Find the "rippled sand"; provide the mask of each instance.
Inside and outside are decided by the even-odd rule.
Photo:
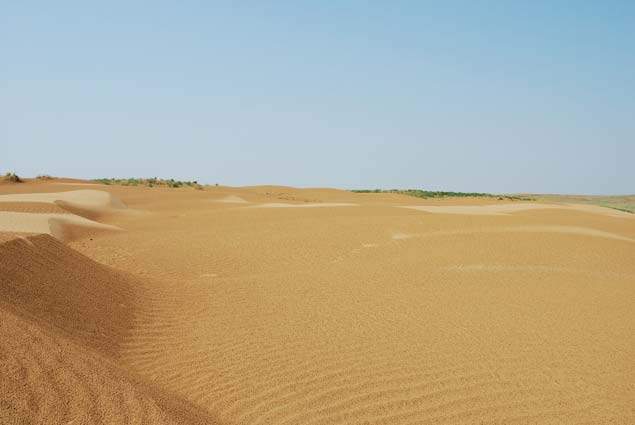
[[[598,208],[575,209],[567,205],[480,200],[432,201],[396,195],[358,194],[327,189],[303,190],[284,187],[210,188],[203,190],[102,186],[90,188],[68,186],[65,196],[55,184],[31,183],[0,187],[0,194],[13,195],[0,205],[0,309],[0,423],[133,423],[330,424],[635,423],[635,362],[635,216]],[[116,231],[66,223],[64,237],[27,224],[33,214],[70,216],[121,229]],[[22,221],[22,227],[9,229],[7,217]],[[304,207],[253,208],[275,204]],[[136,214],[119,213],[125,205]],[[12,196],[28,192],[47,195]]]

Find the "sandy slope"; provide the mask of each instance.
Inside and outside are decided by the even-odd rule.
[[[95,262],[47,235],[12,238],[4,233],[0,247],[0,357],[2,367],[0,374],[0,424],[102,423],[216,423],[210,415],[177,396],[147,383],[121,362],[119,352],[133,325],[135,305],[142,285],[131,276]]]
[[[555,204],[539,207],[505,201],[461,200],[423,200],[399,195],[355,194],[335,190],[276,187],[177,189],[96,186],[141,213],[131,214],[100,213],[97,220],[125,231],[78,234],[67,246],[47,235],[20,239],[6,234],[1,246],[0,357],[7,366],[0,370],[0,422],[82,422],[121,423],[144,422],[280,424],[634,423],[635,341],[635,216],[598,209],[579,210]],[[59,192],[61,185],[36,184],[0,188],[1,193]],[[322,205],[318,208],[253,208],[270,204]],[[42,206],[13,206],[4,211],[33,214]],[[472,213],[468,208],[485,208],[490,214]],[[21,199],[45,203],[42,195]],[[460,215],[444,209],[459,206]]]

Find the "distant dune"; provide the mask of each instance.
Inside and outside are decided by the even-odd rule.
[[[564,209],[581,211],[621,218],[635,218],[630,213],[609,208],[592,205],[588,205],[557,203],[548,204],[542,203],[522,202],[524,203],[506,204],[474,205],[466,206],[461,205],[427,206],[421,205],[404,207],[432,213],[451,214],[478,215],[507,215],[516,212],[540,209]]]
[[[515,201],[493,198],[425,199],[390,193],[354,193],[332,189],[298,189],[280,186],[180,188],[104,185],[86,187],[82,181],[52,179],[0,186],[0,424],[129,424],[428,424],[635,423],[635,333],[635,214],[596,206],[548,201]]]
[[[635,195],[611,196],[587,195],[559,195],[538,194],[534,195],[523,195],[525,196],[529,196],[537,200],[556,202],[572,203],[579,204],[594,205],[611,208],[632,213],[635,213]]]

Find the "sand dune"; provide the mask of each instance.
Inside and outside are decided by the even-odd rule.
[[[100,223],[72,214],[10,212],[0,211],[0,232],[44,233],[64,241],[72,239],[72,235],[82,231],[82,229],[116,231],[121,229],[115,226]]]
[[[439,206],[431,205],[403,206],[403,208],[414,209],[431,213],[446,214],[487,215],[508,215],[512,213],[517,212],[539,209],[560,209],[580,211],[610,216],[630,219],[634,218],[632,214],[622,211],[590,205],[568,204],[553,204],[531,203],[527,202],[525,203],[503,204],[479,205],[471,205],[467,206],[457,205],[447,205]]]
[[[122,229],[116,226],[102,223],[94,220],[114,211],[126,209],[125,204],[108,192],[92,190],[77,190],[68,192],[36,193],[0,195],[0,232],[8,232],[48,234],[62,241],[68,241],[76,238],[83,234],[99,231],[117,231]]]
[[[60,192],[34,193],[16,194],[0,195],[0,202],[29,202],[52,203],[81,209],[94,210],[124,209],[127,206],[107,191],[97,190],[72,190],[74,191]]]
[[[0,359],[0,393],[2,397],[0,424],[98,423],[215,423],[214,419],[200,409],[145,382],[132,371],[122,366],[119,357],[120,347],[133,325],[135,306],[139,298],[139,283],[125,274],[96,263],[47,235],[14,238],[0,244]]]
[[[56,204],[39,202],[12,202],[6,201],[4,202],[0,202],[0,211],[24,213],[42,213],[65,214],[69,214],[69,211]]]
[[[84,343],[109,352],[117,349],[120,340],[132,321],[133,285],[124,273],[112,270],[89,259],[47,235],[39,235],[21,239],[14,239],[0,245],[2,284],[0,288],[2,302],[29,318],[33,319],[44,325],[65,331],[69,338],[77,337]]]
[[[634,423],[635,328],[635,228],[631,217],[556,204],[514,203],[512,207],[477,199],[451,201],[417,200],[403,196],[267,186],[247,188],[209,187],[204,191],[111,186],[104,189],[131,208],[149,212],[143,215],[111,214],[92,220],[123,228],[121,232],[102,232],[63,243],[47,235],[19,237],[15,234],[0,236],[0,357],[6,366],[0,370],[0,423],[172,423],[271,424],[422,424]],[[43,202],[39,196],[7,200],[5,214],[55,214],[39,206],[21,207],[14,202]],[[253,207],[262,204],[312,205],[347,204],[355,208]],[[237,209],[214,200],[236,197],[251,202]],[[452,207],[462,213],[423,214],[417,203],[437,213]],[[44,193],[45,184],[32,188]]]

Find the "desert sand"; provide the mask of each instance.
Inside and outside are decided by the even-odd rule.
[[[395,194],[365,194],[329,189],[298,189],[277,186],[182,188],[87,186],[85,181],[30,181],[0,187],[0,424],[168,423],[190,424],[635,424],[635,215],[595,206],[488,199],[421,199]]]

